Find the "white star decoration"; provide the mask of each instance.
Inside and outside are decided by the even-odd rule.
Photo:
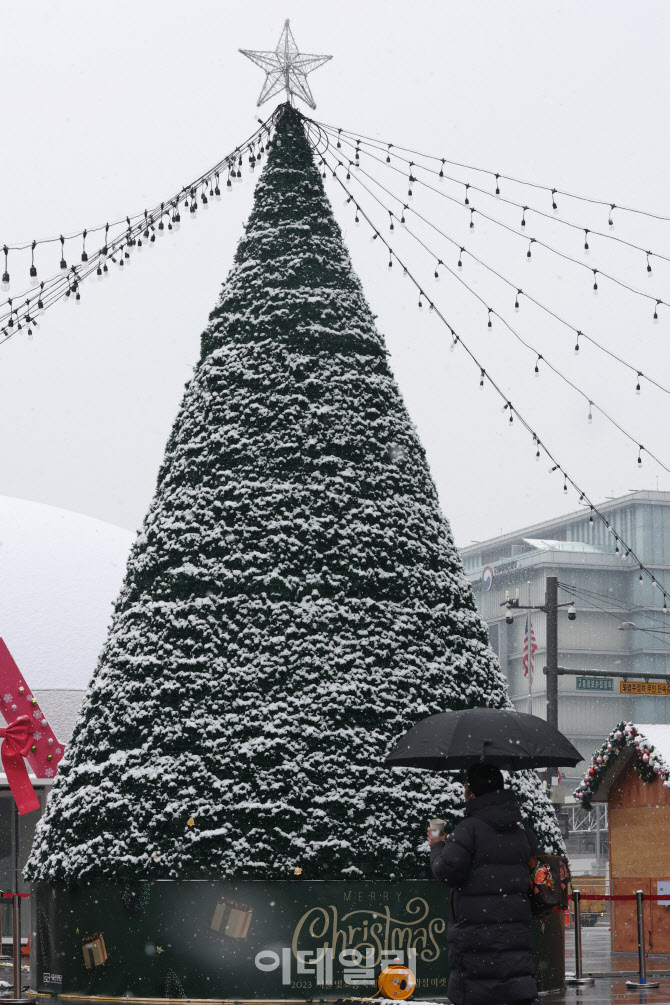
[[[239,51],[261,67],[266,72],[266,79],[256,106],[259,106],[285,88],[288,100],[292,102],[292,97],[299,97],[315,110],[316,105],[306,78],[308,74],[333,57],[329,55],[317,55],[300,53],[294,39],[287,19],[274,52],[256,51],[239,49]]]

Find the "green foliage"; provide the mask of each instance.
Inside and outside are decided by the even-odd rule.
[[[236,877],[285,878],[299,865],[305,877],[409,877],[426,874],[425,831],[429,816],[443,816],[452,826],[461,816],[462,787],[448,776],[382,767],[383,757],[402,733],[422,717],[447,708],[508,704],[507,690],[439,503],[424,453],[390,370],[386,350],[342,241],[295,109],[285,108],[230,275],[202,339],[202,354],[169,438],[153,501],[133,550],[109,634],[35,842],[27,871],[32,878]],[[532,778],[525,783],[525,804],[533,827],[561,845],[551,810]]]

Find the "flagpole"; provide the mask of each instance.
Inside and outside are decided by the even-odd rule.
[[[531,608],[532,604],[531,587],[531,580],[527,580],[528,590],[528,682],[529,715],[533,713],[533,699],[532,695],[533,681],[533,657],[532,634],[532,627]]]

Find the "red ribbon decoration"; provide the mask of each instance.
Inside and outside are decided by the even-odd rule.
[[[2,741],[0,748],[0,758],[20,816],[40,808],[39,801],[31,783],[23,757],[29,753],[31,745],[31,736],[33,732],[33,723],[28,715],[20,715],[5,727],[0,727],[0,737]]]

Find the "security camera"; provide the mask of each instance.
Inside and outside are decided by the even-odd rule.
[[[507,624],[510,625],[514,623],[514,619],[512,615],[508,612],[505,618]]]
[[[572,603],[568,608],[568,620],[574,621],[577,615],[575,606]]]

